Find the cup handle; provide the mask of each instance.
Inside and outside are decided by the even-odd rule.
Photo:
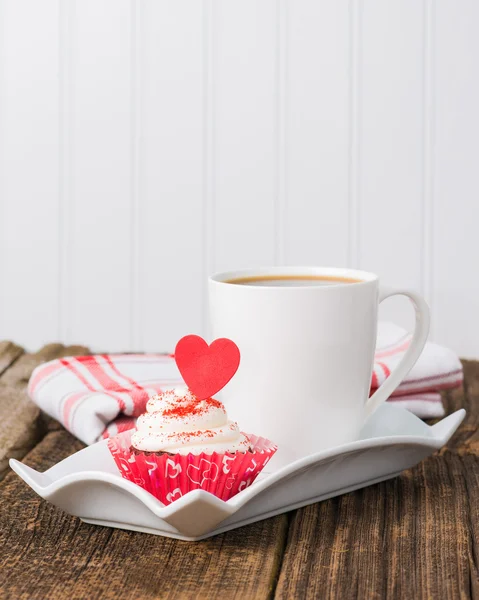
[[[368,418],[383,402],[387,400],[399,385],[418,359],[423,349],[426,342],[429,330],[430,317],[428,305],[421,296],[411,291],[405,290],[386,290],[380,291],[379,298],[379,303],[387,298],[396,295],[403,295],[410,298],[413,304],[416,316],[414,333],[408,348],[402,359],[386,380],[368,400],[365,406],[365,417]]]

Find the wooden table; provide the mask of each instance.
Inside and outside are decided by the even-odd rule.
[[[50,344],[35,354],[28,354],[14,344],[5,341],[0,348],[0,598],[24,599],[167,598],[176,599],[323,598],[352,599],[360,598],[445,599],[479,598],[479,362],[464,361],[465,388],[444,394],[447,414],[463,406],[469,412],[463,424],[447,447],[397,478],[196,543],[183,542],[151,535],[87,525],[42,500],[7,467],[7,458],[13,456],[42,471],[81,448],[82,444],[29,402],[24,389],[35,365],[58,356],[88,353],[86,348]]]

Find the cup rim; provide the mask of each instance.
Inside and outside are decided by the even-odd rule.
[[[285,275],[318,275],[336,277],[342,277],[361,280],[353,282],[339,282],[324,286],[308,286],[290,285],[286,287],[278,285],[244,286],[240,286],[244,289],[255,290],[277,289],[288,290],[306,289],[325,290],[338,288],[346,285],[356,287],[378,281],[379,277],[374,273],[363,270],[339,267],[313,266],[279,266],[248,268],[238,269],[218,272],[211,275],[208,278],[211,283],[228,286],[238,286],[229,280],[253,277],[258,277],[278,274]]]

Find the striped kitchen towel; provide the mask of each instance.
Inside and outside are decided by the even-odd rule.
[[[463,372],[462,365],[457,355],[452,350],[428,341],[420,357],[404,380],[389,400],[397,405],[409,410],[421,418],[433,418],[442,417],[445,413],[440,394],[441,390],[451,389],[460,386],[463,380]],[[371,386],[371,392],[381,385],[399,362],[409,345],[411,337],[405,330],[390,322],[380,322],[378,327],[377,344]]]
[[[28,388],[29,396],[45,412],[62,423],[71,433],[87,444],[134,427],[137,418],[144,410],[149,396],[163,390],[170,389],[182,384],[182,380],[173,357],[169,355],[147,354],[131,354],[111,355],[97,355],[57,359],[39,366],[33,371]],[[444,416],[444,412],[439,391],[460,385],[462,381],[462,367],[458,358],[452,351],[432,343],[428,343],[416,364],[390,400],[423,418]],[[372,378],[372,391],[382,384],[408,347],[410,336],[405,331],[390,323],[379,323],[376,358]]]

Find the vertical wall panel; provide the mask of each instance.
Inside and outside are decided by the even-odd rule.
[[[285,105],[286,125],[285,141],[286,153],[286,190],[284,224],[284,260],[290,264],[346,265],[348,258],[348,189],[349,183],[350,47],[349,1],[345,0],[295,0],[287,5],[286,66],[286,86],[287,92]]]
[[[437,324],[437,339],[448,343],[456,350],[466,356],[479,357],[479,323],[478,316],[479,296],[477,278],[477,269],[479,254],[478,224],[479,220],[479,154],[478,150],[479,130],[479,38],[477,34],[479,21],[479,4],[474,0],[465,0],[459,4],[451,0],[436,1],[435,25],[435,78],[434,186],[434,242],[433,251],[434,273],[434,298],[433,303]]]
[[[88,343],[91,347],[124,350],[130,346],[130,267],[131,245],[130,210],[131,191],[130,130],[130,0],[79,0],[72,5],[74,26],[71,40],[72,64],[70,106],[64,107],[71,115],[71,133],[69,138],[71,159],[69,175],[72,179],[71,196],[65,199],[69,226],[66,242],[69,254],[69,286],[70,306],[66,315],[68,336],[73,341]]]
[[[215,256],[214,268],[220,270],[244,266],[272,264],[275,259],[275,203],[277,196],[277,28],[276,0],[244,0],[238,3],[215,2],[213,23],[214,157]]]
[[[59,0],[3,0],[0,4],[0,339],[9,338],[31,347],[36,347],[46,341],[58,338],[59,209],[58,178],[58,109],[58,74]]]
[[[407,287],[421,291],[422,274],[423,188],[424,90],[424,16],[422,3],[415,0],[394,0],[386,3],[380,0],[363,0],[361,20],[360,126],[359,233],[359,266],[377,272],[385,285]],[[383,315],[405,324],[412,322],[412,310],[406,300],[399,299],[385,302]]]
[[[143,57],[141,95],[140,181],[141,199],[139,214],[141,232],[139,266],[140,271],[142,348],[148,350],[171,350],[183,334],[202,331],[204,310],[203,204],[204,198],[204,77],[203,62],[205,50],[203,4],[196,0],[174,4],[166,0],[150,0],[143,3],[141,38],[143,42]]]

